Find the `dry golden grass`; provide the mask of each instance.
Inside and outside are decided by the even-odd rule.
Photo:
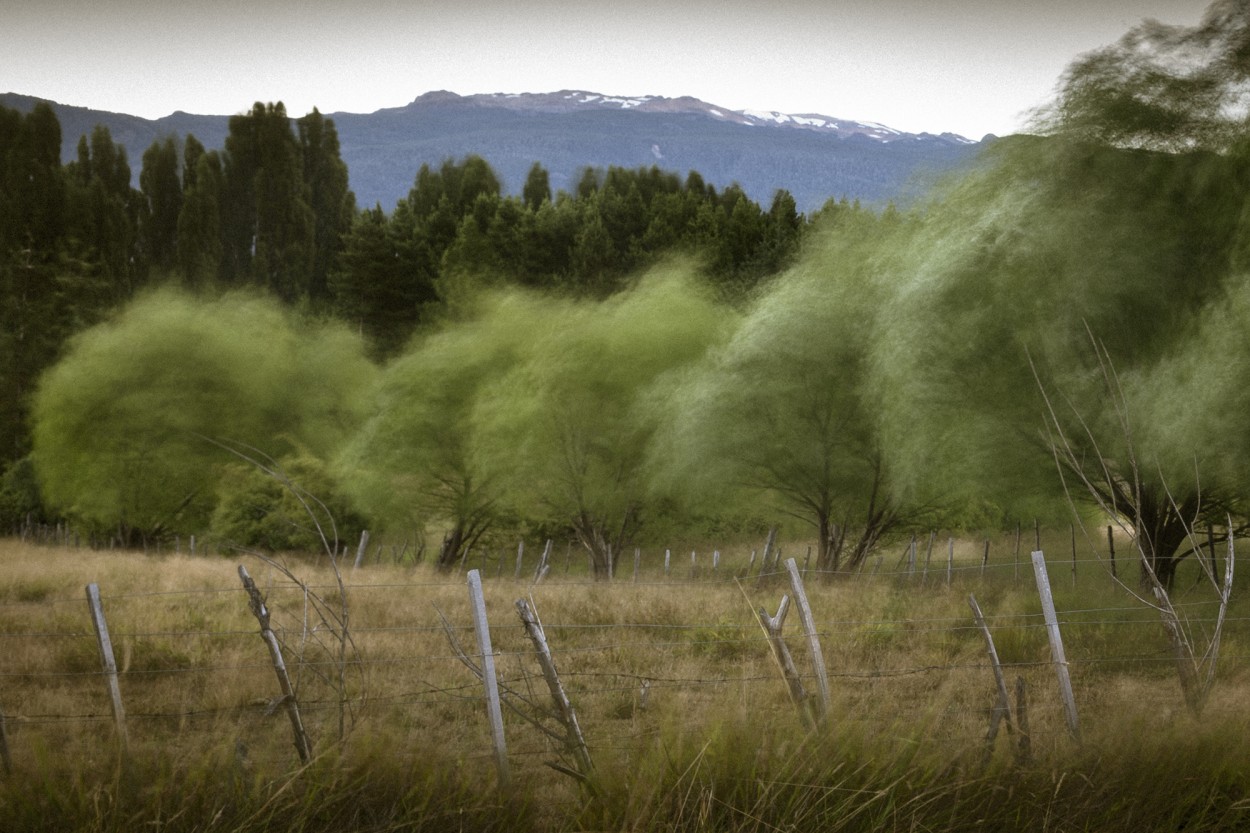
[[[302,588],[260,559],[107,553],[0,542],[0,708],[6,716],[15,769],[60,766],[69,772],[105,767],[116,758],[115,733],[82,587],[98,582],[117,654],[133,760],[192,762],[214,756],[254,778],[280,778],[297,765],[274,674],[235,571],[242,561],[267,597],[317,752],[338,751],[337,641]],[[552,577],[538,586],[486,568],[485,592],[500,677],[508,689],[545,709],[546,688],[513,607],[518,597],[533,599],[603,782],[637,791],[666,777],[655,769],[690,760],[729,731],[754,769],[784,760],[805,742],[752,608],[774,609],[788,586],[783,577],[735,579],[750,551],[726,555],[719,573],[690,579],[689,552],[666,578],[652,556],[640,583],[632,582],[632,563],[612,585],[566,574],[559,557]],[[979,572],[980,544],[961,543],[952,587],[934,559],[929,578],[860,577],[807,581],[831,683],[830,735],[879,759],[918,759],[972,767],[980,758],[995,691],[981,636],[973,627],[966,597],[974,592],[990,620],[1011,677],[1028,681],[1033,747],[1039,760],[1056,761],[1071,753],[1030,570]],[[441,610],[469,655],[474,652],[464,577],[420,568],[371,565],[346,573],[352,644],[345,673],[350,750],[456,772],[465,783],[489,786],[494,778],[480,684],[454,656],[439,620]],[[1090,567],[1078,587],[1064,586],[1054,575],[1086,742],[1114,748],[1125,732],[1166,725],[1182,733],[1212,730],[1245,734],[1250,681],[1240,620],[1229,626],[1219,683],[1201,722],[1186,713],[1160,625]],[[540,796],[551,820],[574,817],[583,799],[575,782],[543,764],[561,758],[559,745],[505,709],[509,754],[519,795]],[[332,570],[308,560],[290,560],[289,570],[334,608],[340,599]],[[810,691],[816,690],[796,611],[790,612],[785,633]],[[1003,737],[995,754],[1001,765],[1011,763],[1010,740]]]

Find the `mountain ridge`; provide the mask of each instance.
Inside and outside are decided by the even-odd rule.
[[[788,114],[772,111],[733,111],[691,97],[617,96],[572,89],[546,93],[460,95],[443,90],[425,92],[404,105],[363,114],[339,111],[324,114],[335,121],[352,186],[361,205],[389,208],[406,195],[420,166],[476,153],[492,164],[508,193],[518,193],[531,164],[540,163],[550,172],[552,189],[572,190],[580,169],[657,166],[683,174],[693,169],[718,188],[737,183],[754,199],[766,203],[779,188],[790,191],[802,211],[814,210],[830,198],[858,199],[866,203],[906,202],[920,195],[934,179],[969,160],[992,136],[977,142],[955,134],[905,133],[875,122],[841,119],[819,114]],[[143,151],[159,137],[192,133],[208,148],[223,147],[230,116],[195,114],[180,110],[155,120],[49,101],[62,124],[62,158],[74,159],[78,138],[102,123],[127,151],[136,180]],[[28,112],[40,98],[12,93],[0,95],[0,104]]]

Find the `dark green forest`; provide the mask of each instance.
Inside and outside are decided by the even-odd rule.
[[[5,523],[36,516],[136,544],[209,529],[220,542],[279,549],[313,546],[289,496],[303,488],[323,501],[344,539],[361,528],[442,538],[436,559],[446,565],[499,534],[566,536],[584,546],[600,576],[623,548],[672,536],[755,535],[782,518],[817,544],[820,569],[856,570],[882,542],[917,529],[1000,528],[1035,518],[1121,523],[1163,587],[1209,525],[1240,531],[1249,518],[1250,461],[1250,134],[1244,92],[1250,73],[1250,15],[1245,2],[1216,2],[1197,28],[1144,23],[1115,44],[1076,59],[1030,134],[1001,140],[911,208],[874,213],[836,200],[804,217],[784,190],[763,207],[733,186],[718,192],[693,172],[585,169],[572,193],[551,193],[549,173],[536,164],[519,195],[504,195],[488,160],[467,156],[417,170],[409,196],[391,208],[356,206],[332,122],[315,111],[293,122],[278,103],[233,118],[223,149],[171,137],[147,149],[135,191],[125,154],[102,129],[81,140],[77,161],[59,164],[60,130],[49,108],[0,113],[0,251]]]

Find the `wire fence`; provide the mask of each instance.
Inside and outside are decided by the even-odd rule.
[[[654,553],[649,564],[610,583],[572,577],[533,582],[533,567],[487,581],[487,602],[500,684],[517,702],[543,704],[547,691],[511,602],[525,596],[536,604],[569,695],[583,718],[592,755],[630,754],[666,731],[675,713],[697,727],[715,719],[785,719],[792,709],[754,609],[776,607],[786,572],[745,557],[719,559],[717,569],[700,569],[697,553],[681,575],[661,572]],[[1006,672],[1029,680],[1034,738],[1059,743],[1065,733],[1042,614],[1036,600],[1025,602],[1033,576],[1014,563],[969,563],[933,565],[926,578],[922,561],[897,570],[865,569],[827,581],[818,570],[805,571],[828,676],[835,686],[831,721],[885,732],[912,731],[929,744],[967,743],[983,735],[996,701],[983,637],[964,601],[969,593],[985,593],[985,614]],[[302,585],[273,570],[259,579],[296,687],[296,698],[319,744],[334,738],[336,721],[398,736],[415,755],[431,739],[456,738],[466,760],[489,760],[481,686],[452,644],[473,655],[468,599],[460,574],[374,582],[367,568],[348,573],[346,606],[334,581]],[[125,714],[140,742],[207,736],[246,739],[254,755],[289,756],[274,675],[241,587],[228,581],[224,561],[222,585],[174,590],[111,586],[102,574],[100,590],[113,642]],[[43,748],[74,750],[106,744],[113,720],[86,600],[17,587],[0,600],[0,719],[17,762]],[[1087,606],[1076,592],[1059,611],[1079,703],[1110,713],[1126,705],[1107,696],[1108,679],[1128,675],[1139,691],[1181,702],[1173,670],[1177,660],[1154,611],[1122,592],[1113,604]],[[557,754],[557,743],[510,716],[508,756],[521,760]],[[1224,619],[1223,672],[1246,665],[1250,616],[1230,615]],[[1202,598],[1185,599],[1177,606],[1196,639],[1216,629],[1218,605]],[[882,590],[885,612],[846,617],[849,598],[874,588]],[[342,626],[318,605],[351,613],[345,640]],[[800,662],[800,680],[811,689],[817,677],[809,662]],[[1097,563],[1103,559],[1051,559],[1052,567]],[[786,636],[800,652],[797,624]],[[923,588],[930,602],[915,602]]]

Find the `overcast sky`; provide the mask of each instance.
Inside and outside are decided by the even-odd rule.
[[[1062,70],[1074,56],[1114,40],[1146,16],[1186,26],[1197,24],[1207,3],[1194,0],[585,0],[307,0],[0,0],[0,89],[70,104],[155,118],[179,110],[210,115],[245,112],[254,101],[283,101],[293,116],[318,107],[324,112],[366,112],[403,105],[427,90],[445,89],[462,94],[580,89],[612,95],[691,95],[730,109],[759,109],[876,121],[905,131],[953,132],[974,138],[1020,130],[1026,111],[1049,100]]]

